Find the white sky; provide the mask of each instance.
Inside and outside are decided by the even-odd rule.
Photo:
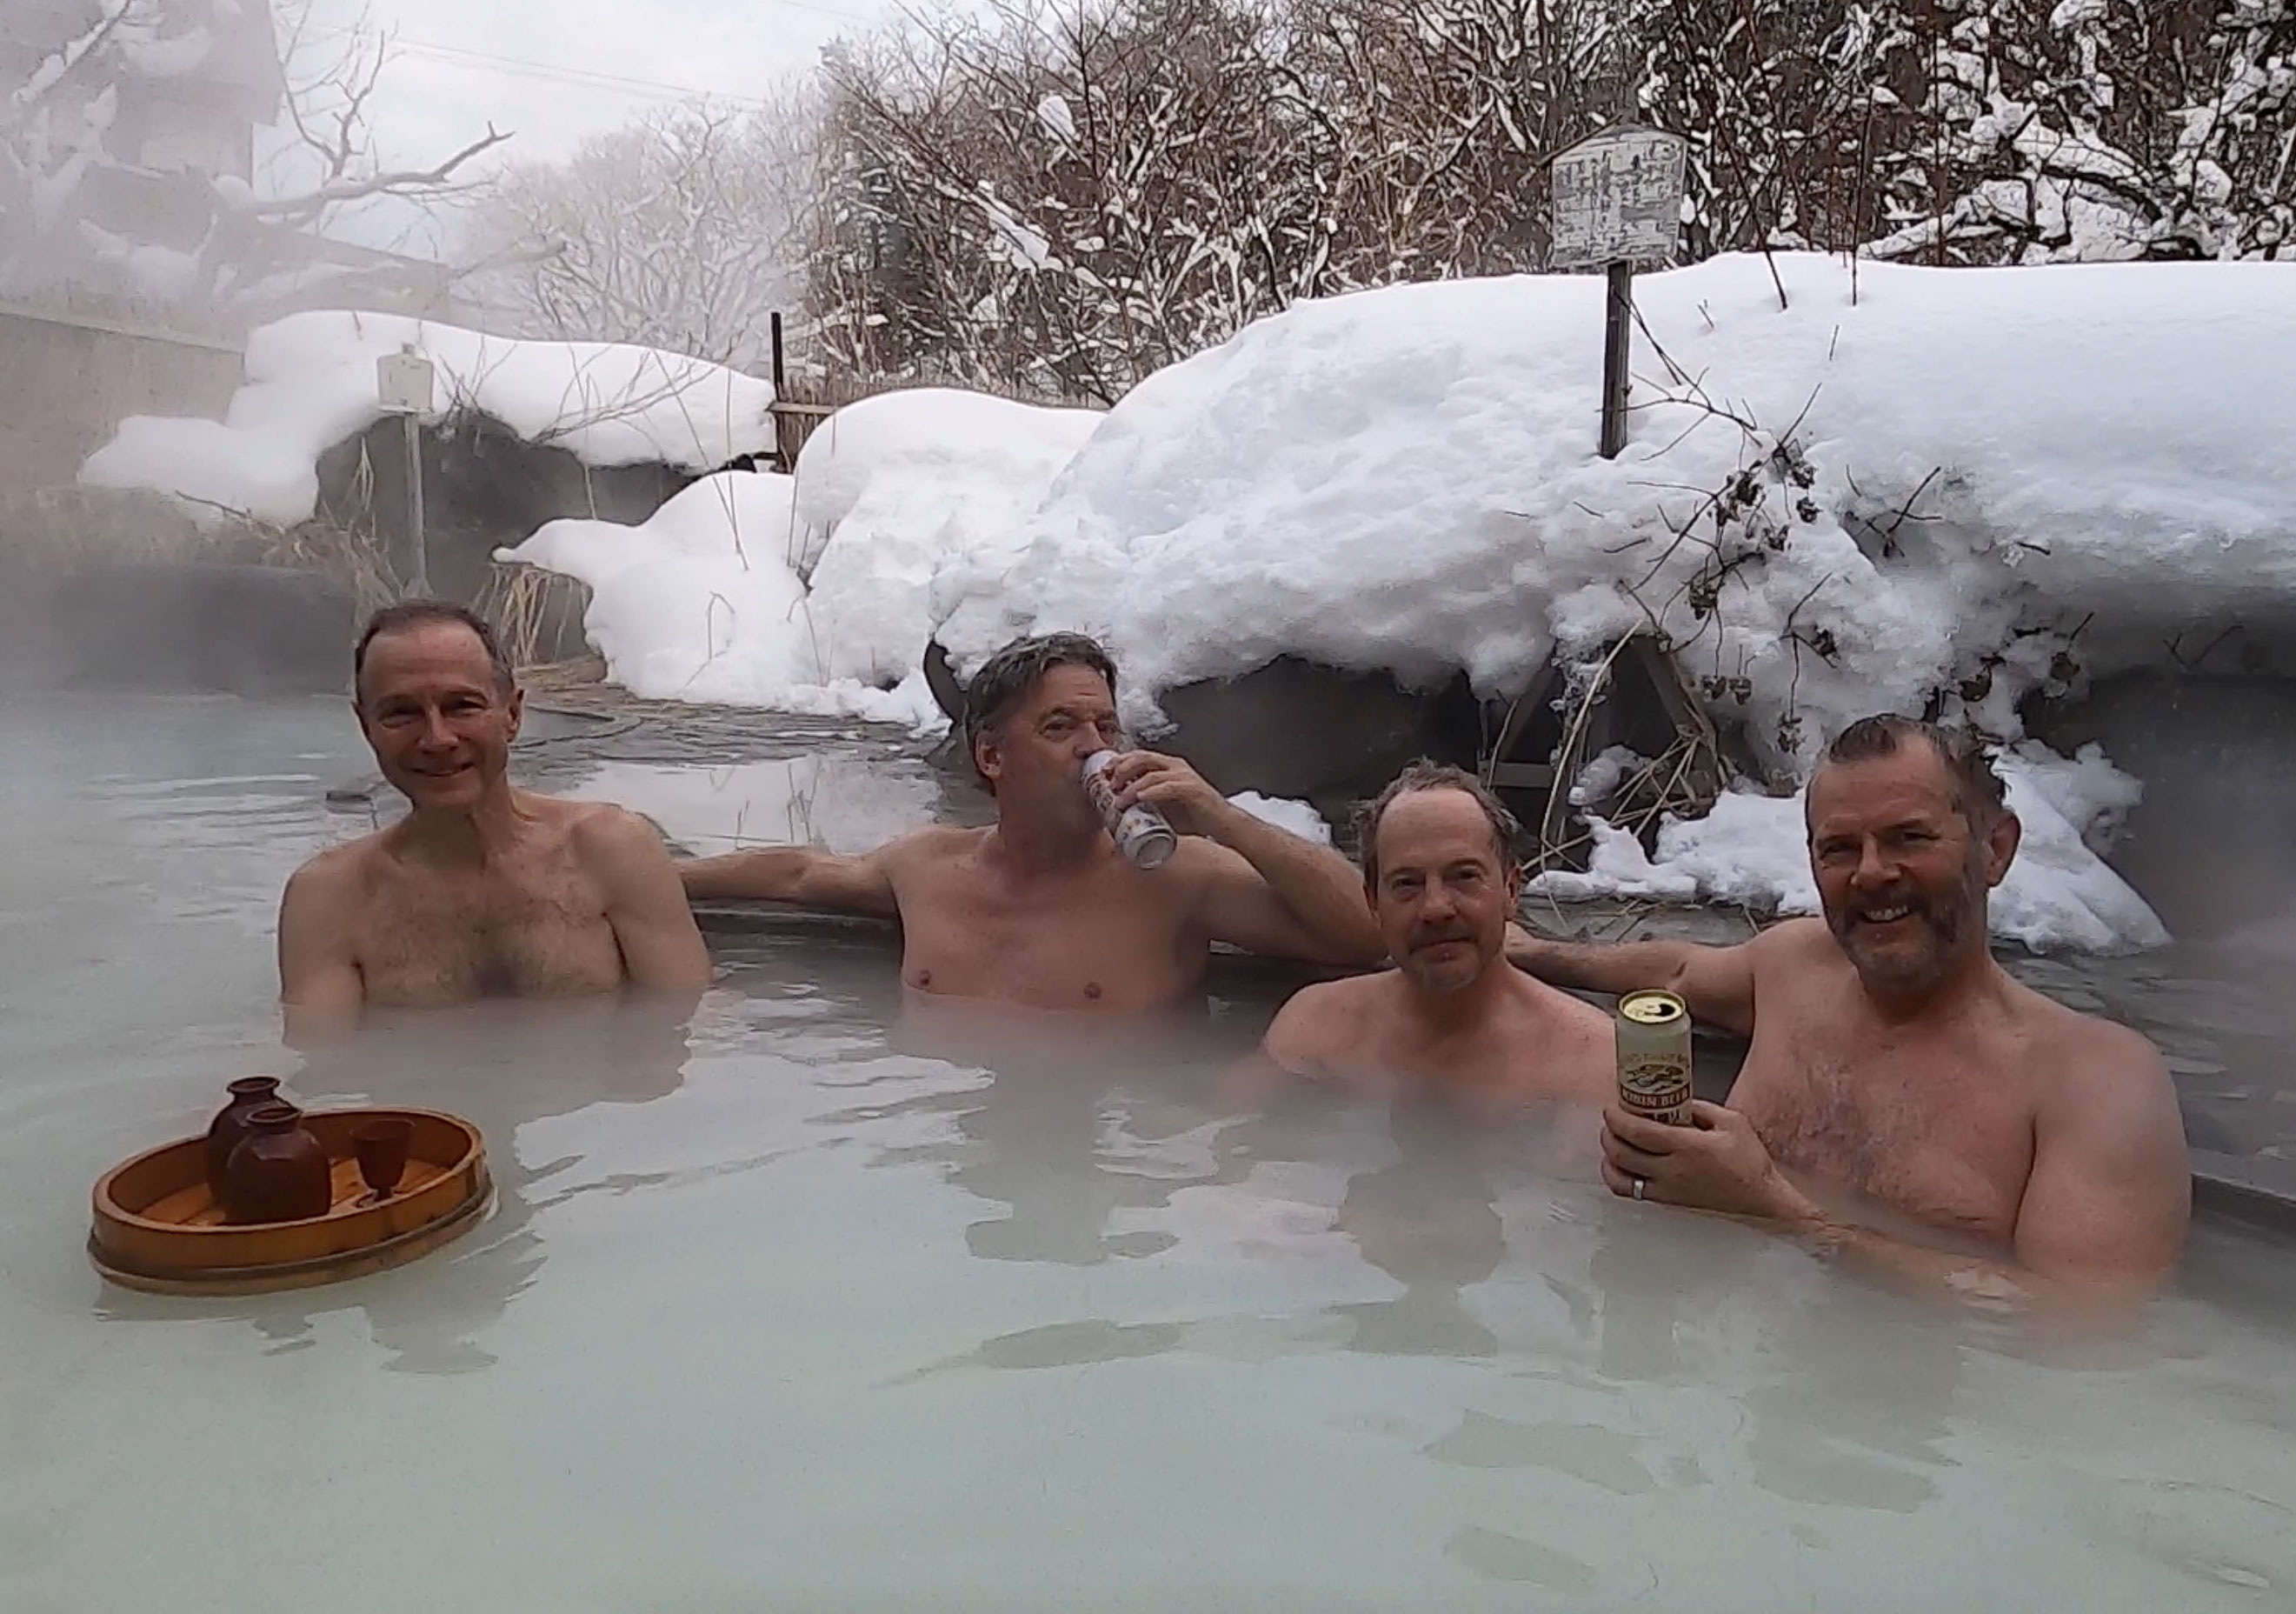
[[[899,0],[309,0],[314,52],[336,50],[364,14],[371,28],[396,31],[398,46],[378,87],[373,115],[380,153],[387,162],[431,162],[483,134],[489,120],[517,136],[501,150],[504,157],[550,158],[566,156],[585,136],[613,128],[649,108],[706,95],[738,100],[788,72],[809,67],[828,40],[896,15]],[[283,36],[302,0],[279,0],[275,7]],[[367,237],[406,221],[376,219],[351,233]]]

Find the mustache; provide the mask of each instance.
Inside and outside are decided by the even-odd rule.
[[[1413,951],[1449,942],[1472,943],[1475,939],[1472,930],[1456,924],[1426,927],[1414,931],[1409,937],[1408,945]]]
[[[1914,890],[1889,894],[1883,898],[1853,901],[1847,908],[1847,916],[1854,921],[1862,921],[1870,913],[1898,908],[1905,908],[1910,916],[1919,918],[1933,918],[1936,906],[1924,895]]]

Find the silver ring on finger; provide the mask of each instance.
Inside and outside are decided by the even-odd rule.
[[[1631,1196],[1636,1201],[1644,1200],[1648,1180],[1640,1176],[1634,1176],[1630,1178],[1632,1184]]]

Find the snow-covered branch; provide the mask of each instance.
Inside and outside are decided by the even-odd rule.
[[[497,131],[490,123],[486,134],[430,168],[383,169],[359,177],[338,177],[316,188],[294,196],[257,198],[250,192],[224,186],[218,198],[228,210],[258,218],[295,225],[316,224],[332,209],[376,197],[429,198],[443,195],[455,188],[457,175],[476,158],[513,138],[512,133]]]

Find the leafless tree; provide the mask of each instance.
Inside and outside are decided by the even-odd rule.
[[[1682,259],[1791,246],[1948,264],[2284,254],[2296,225],[2296,4],[2282,0],[994,0],[985,12],[928,15],[848,43],[828,64],[823,195],[808,293],[840,362],[870,374],[939,373],[1003,387],[1100,399],[1294,299],[1402,280],[1544,268],[1548,163],[1560,150],[1612,118],[1631,117],[1683,133],[1692,146]]]
[[[475,288],[504,323],[528,335],[629,342],[754,369],[765,361],[769,315],[802,307],[802,276],[818,185],[813,174],[815,120],[807,87],[794,82],[745,107],[701,102],[660,110],[623,128],[588,140],[566,161],[515,164],[469,198],[463,250],[473,261],[496,266],[475,276]]]
[[[827,143],[835,161],[813,287],[824,332],[849,364],[893,374],[938,368],[1010,390],[1103,400],[1119,395],[1144,375],[1319,286],[1323,237],[1312,171],[1277,78],[1270,20],[1239,0],[993,0],[984,12],[920,19],[832,55]]]
[[[397,168],[376,161],[369,114],[390,43],[361,22],[345,33],[314,27],[306,1],[291,9],[284,39],[291,158],[252,185],[237,174],[155,170],[111,136],[124,87],[183,68],[172,62],[199,43],[195,21],[176,0],[94,0],[83,27],[55,44],[21,83],[0,86],[0,292],[31,298],[91,294],[174,321],[237,329],[290,303],[332,296],[351,301],[407,276],[408,266],[371,254],[324,251],[319,239],[346,210],[382,200],[421,206],[453,194],[476,160],[510,137],[490,127],[437,161]],[[123,218],[95,204],[97,176],[147,198],[141,218]],[[168,228],[154,239],[142,226],[163,215]]]

